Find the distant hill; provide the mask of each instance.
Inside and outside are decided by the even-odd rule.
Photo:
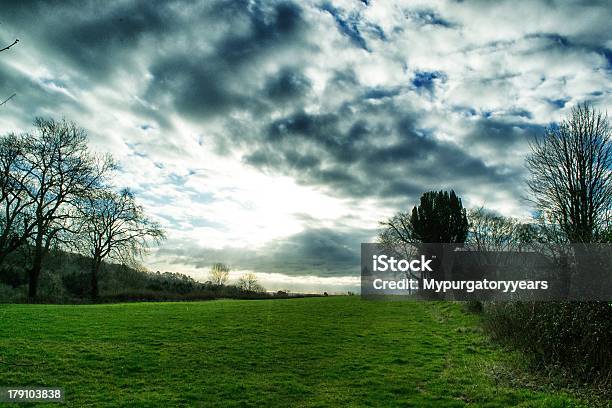
[[[231,285],[214,285],[209,282],[201,283],[186,275],[172,272],[151,272],[144,269],[113,263],[104,262],[102,266],[98,282],[100,293],[99,302],[128,301],[198,300],[220,298],[260,298],[279,297],[266,293],[247,292]],[[45,303],[80,303],[89,301],[90,273],[91,258],[81,255],[58,250],[53,250],[46,259],[40,280],[39,301]],[[7,303],[27,301],[27,266],[23,260],[27,258],[26,248],[23,252],[13,254],[0,269],[0,302]],[[285,293],[279,293],[280,297],[290,297]]]

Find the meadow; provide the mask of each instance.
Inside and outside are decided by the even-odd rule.
[[[587,406],[565,392],[551,390],[517,379],[514,370],[518,357],[494,344],[481,332],[477,316],[464,312],[460,304],[447,302],[391,302],[369,301],[349,296],[278,300],[226,300],[174,303],[134,303],[91,305],[0,305],[0,385],[64,387],[68,406],[160,406],[302,406],[307,407],[346,406],[415,406],[552,407]]]

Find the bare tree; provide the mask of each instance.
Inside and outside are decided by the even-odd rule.
[[[398,212],[388,219],[380,222],[381,231],[380,231],[378,239],[379,243],[389,250],[393,250],[401,253],[405,252],[416,243],[421,242],[413,235],[412,228],[410,221],[410,213],[404,212]]]
[[[84,221],[81,230],[82,242],[92,260],[91,271],[91,295],[94,300],[98,297],[98,276],[102,262],[106,257],[126,263],[132,263],[141,256],[148,247],[151,240],[158,242],[166,237],[159,224],[149,219],[145,214],[142,207],[136,203],[133,193],[125,189],[118,194],[108,190],[97,191],[88,196],[81,208],[81,213]]]
[[[37,118],[35,122],[36,129],[34,133],[23,135],[22,156],[14,167],[13,188],[29,203],[22,211],[23,227],[20,240],[27,240],[31,253],[31,264],[28,271],[29,283],[28,297],[32,299],[36,298],[39,277],[44,259],[52,245],[59,245],[69,243],[65,235],[73,232],[72,225],[77,217],[76,204],[94,190],[103,187],[105,173],[114,166],[109,157],[98,158],[89,152],[87,146],[87,136],[85,131],[72,122]]]
[[[25,244],[34,226],[31,222],[31,215],[25,210],[35,202],[27,193],[26,189],[28,185],[27,180],[30,172],[20,170],[27,168],[24,164],[26,143],[24,139],[13,134],[0,138],[0,265],[8,255]]]
[[[238,283],[238,287],[244,291],[253,292],[263,292],[266,290],[257,282],[257,277],[253,272],[249,272],[244,274],[239,278]]]
[[[228,265],[221,263],[216,263],[212,265],[210,272],[210,281],[215,285],[225,285],[229,278],[230,267]]]
[[[531,153],[526,163],[531,175],[528,185],[533,197],[531,201],[555,223],[559,225],[570,242],[590,242],[598,239],[605,228],[612,206],[612,136],[606,114],[597,111],[585,103],[573,109],[567,119],[556,126],[548,128],[543,137],[536,138],[531,145]]]
[[[502,216],[484,208],[484,207],[468,211],[469,229],[468,236],[466,242],[466,247],[478,251],[505,251],[516,250],[520,245],[522,240],[520,235],[521,225],[516,219]]]

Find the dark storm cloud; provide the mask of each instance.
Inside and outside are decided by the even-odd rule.
[[[174,244],[170,243],[156,253],[157,257],[169,260],[170,263],[187,265],[199,268],[209,267],[216,262],[228,263],[234,269],[249,269],[256,272],[279,273],[295,276],[314,274],[326,277],[355,275],[359,273],[360,255],[360,243],[370,241],[376,234],[376,230],[363,230],[340,228],[338,230],[315,227],[279,240],[274,240],[258,250],[245,248],[203,249],[187,243],[178,242]]]
[[[125,5],[101,7],[83,19],[71,19],[71,23],[58,26],[56,30],[51,31],[49,41],[57,45],[62,52],[81,67],[93,73],[100,73],[108,71],[117,65],[117,59],[126,57],[123,51],[135,46],[140,38],[148,33],[159,33],[168,29],[172,22],[170,10],[163,3],[155,4],[151,2],[143,1]],[[65,13],[66,18],[72,17],[70,13]]]
[[[237,64],[246,62],[267,49],[280,45],[284,42],[295,40],[298,33],[303,26],[302,11],[300,7],[294,3],[285,2],[276,4],[271,10],[266,10],[257,4],[248,12],[247,17],[250,29],[247,33],[238,35],[230,34],[217,45],[217,55],[228,62]],[[243,12],[250,9],[246,8]]]
[[[229,109],[247,107],[250,97],[230,88],[231,82],[230,66],[222,62],[217,65],[212,64],[215,59],[210,60],[205,58],[200,60],[188,55],[181,55],[164,59],[155,63],[151,69],[153,77],[145,96],[149,100],[162,100],[166,97],[170,98],[170,103],[172,107],[182,113],[193,117],[214,115],[223,113]]]
[[[129,70],[149,59],[148,71],[152,78],[141,98],[162,108],[153,109],[135,104],[131,109],[166,130],[171,130],[168,120],[169,114],[174,113],[197,119],[221,115],[233,110],[249,110],[256,113],[269,99],[273,102],[294,97],[309,90],[310,82],[301,72],[287,68],[278,72],[279,78],[270,77],[266,94],[258,94],[259,83],[253,83],[253,66],[268,53],[273,56],[284,49],[290,50],[301,41],[301,33],[306,27],[301,7],[292,2],[251,2],[247,1],[213,2],[176,1],[170,2],[130,1],[118,3],[90,2],[50,3],[40,2],[7,4],[6,15],[22,38],[22,45],[36,42],[36,46],[51,57],[47,59],[50,64],[65,64],[77,70],[87,78],[75,78],[82,87],[92,87],[113,79],[112,74],[120,70]],[[32,27],[31,21],[39,21],[40,25]]]
[[[289,67],[285,67],[267,79],[265,87],[265,93],[269,98],[280,102],[294,98],[298,98],[305,95],[311,89],[311,82],[300,70]]]
[[[253,170],[289,177],[318,191],[353,203],[370,198],[375,208],[408,210],[423,191],[454,188],[467,199],[489,196],[501,208],[515,209],[508,198],[520,196],[521,159],[512,153],[524,150],[527,140],[571,106],[582,99],[609,102],[612,55],[607,2],[527,2],[519,8],[511,2],[466,2],[424,7],[361,0],[352,2],[271,0],[185,1],[24,0],[2,2],[1,40],[20,38],[19,48],[0,54],[0,95],[18,94],[1,112],[29,124],[35,115],[73,115],[87,128],[103,133],[109,124],[119,144],[129,148],[126,158],[152,167],[141,196],[170,223],[173,232],[207,227],[222,235],[226,226],[200,222],[189,214],[181,218],[176,208],[191,203],[224,202],[229,194],[216,185],[209,198],[195,192],[161,209],[185,184],[185,180],[158,175],[177,166],[207,167],[191,157],[210,150],[228,161],[241,160]],[[217,261],[260,271],[299,274],[352,275],[358,243],[372,236],[372,231],[343,227],[331,230],[311,219],[297,217],[306,230],[285,240],[272,241],[259,250],[203,249],[192,243],[170,244],[159,252],[177,262],[203,267]],[[165,188],[163,194],[153,190],[156,183]],[[141,180],[139,165],[132,177]],[[237,165],[239,176],[249,172]],[[250,198],[238,195],[241,205]],[[9,59],[20,53],[22,60]],[[201,190],[210,189],[203,180]]]
[[[154,57],[150,69],[153,79],[144,97],[155,100],[167,94],[176,108],[189,114],[212,114],[225,112],[228,107],[243,108],[250,98],[237,92],[236,82],[241,75],[248,75],[243,68],[267,52],[276,52],[279,48],[300,41],[299,33],[305,26],[301,8],[293,2],[250,2],[246,1],[214,2],[179,1],[157,2],[136,0],[118,3],[109,3],[92,1],[47,3],[43,2],[15,2],[2,9],[7,18],[25,37],[22,43],[33,38],[38,27],[26,30],[25,26],[31,27],[32,21],[42,21],[41,26],[53,27],[39,33],[36,39],[38,48],[43,44],[45,51],[64,58],[65,62],[88,74],[90,79],[103,80],[118,69],[132,64],[163,47],[163,55]],[[215,31],[227,33],[218,38]],[[209,42],[211,46],[201,46]],[[181,42],[172,41],[173,37]]]
[[[524,123],[491,119],[482,119],[477,121],[472,130],[468,135],[467,142],[476,145],[483,145],[492,149],[507,150],[519,145],[524,145],[531,141],[535,136],[540,135],[544,132],[544,126]]]
[[[272,7],[264,7],[258,3],[250,7],[232,7],[233,13],[227,16],[228,26],[240,25],[241,29],[235,33],[230,30],[227,35],[217,40],[209,50],[190,49],[157,59],[149,69],[153,77],[144,96],[149,100],[169,100],[172,107],[180,112],[196,118],[207,117],[226,113],[231,110],[241,109],[256,112],[263,108],[261,99],[266,97],[274,101],[295,97],[308,91],[311,82],[298,70],[286,67],[278,72],[269,81],[263,95],[259,95],[257,87],[253,82],[253,65],[265,56],[276,55],[297,45],[301,42],[300,34],[306,27],[301,8],[296,4],[288,2],[272,3]]]
[[[397,100],[414,90],[435,96],[436,85],[447,81],[446,72],[415,69],[410,85],[364,87],[350,66],[333,72],[325,85],[329,95],[343,101],[317,112],[307,111],[314,83],[306,73],[304,61],[294,62],[296,54],[316,53],[318,39],[311,36],[315,22],[307,17],[306,4],[287,1],[255,1],[207,2],[177,1],[161,3],[139,0],[108,4],[97,2],[14,2],[6,4],[5,13],[18,26],[35,19],[54,29],[41,31],[39,38],[48,53],[63,56],[68,63],[103,81],[106,75],[130,64],[141,56],[147,60],[147,73],[151,76],[141,97],[159,107],[155,109],[135,105],[132,109],[155,127],[169,128],[168,114],[177,114],[201,123],[214,118],[224,119],[225,131],[214,135],[218,154],[228,154],[248,146],[242,159],[256,168],[292,175],[301,183],[326,187],[335,194],[359,198],[366,196],[389,198],[412,194],[436,184],[443,176],[445,184],[461,183],[469,176],[496,188],[507,188],[504,176],[509,170],[488,164],[481,158],[455,144],[438,140],[434,134],[425,132],[414,118],[419,115],[418,109],[401,107]],[[520,143],[526,131],[535,132],[541,129],[518,122],[534,119],[528,108],[511,108],[502,113],[517,123],[495,121],[491,111],[477,111],[467,106],[468,115],[482,117],[468,137],[468,142],[494,150]],[[361,15],[367,4],[345,9],[328,2],[316,5],[320,16],[329,15],[336,29],[356,47],[371,51],[370,40],[389,40],[381,27]],[[605,50],[590,32],[574,38],[554,32],[524,34],[527,41],[541,41],[537,49],[592,49],[609,58]],[[415,26],[461,27],[439,10],[405,8],[402,15]],[[45,84],[31,82],[19,86],[20,93],[31,95]],[[517,39],[493,41],[483,47],[499,49],[515,43]],[[514,74],[496,74],[488,78],[483,74],[480,82],[510,80]],[[234,111],[247,115],[246,124],[227,119]],[[565,99],[554,99],[549,103],[561,109],[565,104]],[[55,102],[69,103],[69,97],[62,93]],[[280,106],[283,115],[269,115]]]
[[[310,114],[299,111],[270,123],[259,138],[248,135],[253,152],[243,157],[246,162],[258,168],[291,175],[303,184],[326,186],[336,194],[357,198],[375,197],[382,200],[389,199],[417,198],[420,193],[429,189],[468,186],[467,180],[474,184],[512,190],[516,179],[512,177],[514,171],[504,167],[486,164],[482,158],[472,155],[455,144],[438,140],[426,129],[420,128],[416,113],[404,111],[395,105],[392,99],[393,93],[378,90],[377,94],[383,102],[373,106],[369,103],[370,95],[362,99],[357,98],[350,107],[354,113],[340,113]],[[501,147],[519,141],[517,134],[523,134],[512,125],[495,124],[484,121],[470,137],[470,143],[478,143]],[[385,120],[381,122],[375,119],[381,111],[385,113]]]
[[[40,1],[12,2],[2,7],[4,16],[24,34],[25,41],[34,40],[33,33],[42,28],[44,32],[36,39],[38,47],[44,43],[49,52],[58,53],[80,69],[92,76],[104,77],[123,64],[140,40],[147,35],[159,35],[176,28],[179,21],[171,3],[163,3],[140,0],[127,2],[63,1],[52,2]]]

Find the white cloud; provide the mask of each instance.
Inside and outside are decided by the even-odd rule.
[[[0,28],[0,38],[27,38],[0,58],[0,68],[14,84],[18,96],[0,111],[2,131],[24,129],[37,114],[64,116],[78,122],[90,132],[94,150],[110,152],[121,162],[122,172],[114,181],[117,186],[133,187],[149,212],[163,223],[171,240],[190,240],[203,248],[258,247],[306,231],[314,219],[321,228],[377,229],[377,221],[415,202],[416,196],[380,197],[339,184],[356,195],[341,193],[339,185],[313,177],[313,169],[267,172],[245,163],[245,156],[264,145],[274,152],[281,152],[281,144],[264,139],[271,123],[301,110],[312,115],[338,114],[344,135],[359,118],[378,131],[369,142],[380,146],[405,137],[385,133],[401,117],[414,117],[413,130],[426,131],[436,143],[445,143],[497,170],[521,171],[527,143],[515,143],[509,151],[485,135],[477,139],[472,135],[486,128],[481,123],[499,121],[501,130],[527,138],[534,129],[560,119],[574,104],[588,99],[604,110],[611,108],[609,7],[569,2],[501,2],[409,1],[396,3],[375,1],[368,6],[359,1],[333,1],[345,23],[344,29],[329,11],[321,10],[318,2],[300,2],[301,15],[308,27],[289,28],[273,25],[273,14],[256,21],[259,31],[251,29],[255,13],[250,10],[213,11],[215,3],[191,6],[169,3],[163,13],[165,32],[145,3],[130,9],[131,1],[120,5],[136,15],[140,11],[153,21],[116,27],[106,40],[94,38],[115,10],[109,7],[96,14],[94,6],[68,12],[49,8],[44,16],[17,6]],[[524,216],[528,211],[509,182],[501,186],[492,175],[485,183],[455,180],[468,205],[485,205],[508,215]],[[283,102],[267,100],[263,89],[266,79],[286,66],[300,70],[312,85],[306,94]],[[213,78],[177,64],[165,80],[154,67],[177,53],[197,67],[208,68]],[[360,173],[356,163],[330,163],[316,170],[343,169],[371,182],[372,190],[389,180],[382,176]],[[315,281],[271,275],[264,278],[269,286],[289,284],[285,279],[309,283],[311,287],[350,286],[346,281]],[[398,178],[424,188],[448,183],[424,173],[408,174],[398,172]],[[312,146],[306,137],[289,147],[324,161],[333,155]],[[196,73],[198,80],[179,91],[171,86],[178,77]],[[199,101],[197,97],[216,91],[221,84],[231,97]],[[437,73],[430,87],[415,85],[418,73]],[[204,105],[200,115],[181,109],[181,100]],[[363,94],[372,88],[390,95],[363,103]],[[82,49],[71,50],[70,32],[83,37]],[[357,46],[352,37],[360,36],[369,49]],[[67,14],[75,20],[71,27],[63,27]],[[13,87],[4,80],[2,92],[10,94]],[[175,92],[149,92],[154,85]],[[448,163],[449,174],[465,171]],[[228,57],[232,44],[242,52]],[[37,21],[37,26],[23,26],[22,21]],[[268,13],[275,3],[269,2],[261,13]],[[222,56],[217,49],[229,46]]]

